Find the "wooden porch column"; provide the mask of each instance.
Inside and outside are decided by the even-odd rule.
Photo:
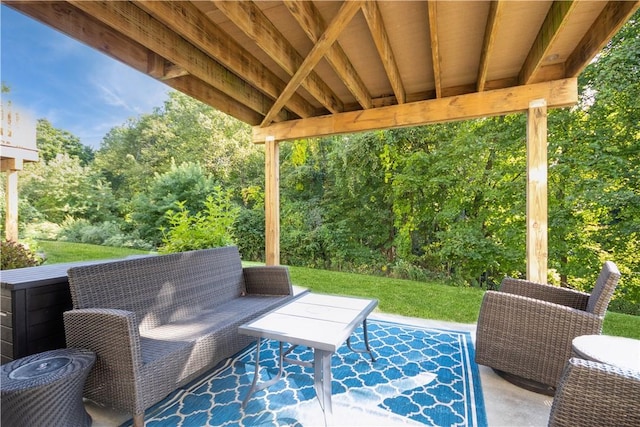
[[[267,137],[265,143],[265,249],[266,265],[280,265],[280,214],[279,203],[280,199],[279,188],[279,142],[275,141],[274,137]]]
[[[527,280],[540,283],[547,283],[548,242],[547,225],[548,206],[547,199],[547,104],[545,99],[539,99],[530,102],[527,114],[527,179],[526,208],[527,230],[526,236]]]
[[[22,169],[22,165],[23,163],[21,159],[2,159],[1,171],[6,173],[6,192],[5,196],[6,206],[5,231],[5,238],[10,241],[17,242],[19,237],[18,234],[18,171]]]

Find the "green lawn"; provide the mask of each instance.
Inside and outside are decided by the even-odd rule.
[[[484,291],[477,288],[455,287],[436,282],[429,283],[387,278],[298,267],[290,267],[290,273],[293,283],[319,293],[327,293],[377,298],[379,302],[378,309],[383,312],[415,317],[463,323],[476,323]],[[149,252],[123,248],[117,248],[65,242],[39,241],[39,249],[47,255],[47,264],[96,259],[120,258],[135,254],[148,254]],[[633,316],[609,311],[605,317],[604,334],[632,337],[640,340],[640,316]]]
[[[43,252],[46,256],[45,265],[79,261],[84,261],[101,259],[122,258],[132,255],[143,254],[149,254],[149,251],[145,251],[127,248],[101,246],[88,244],[40,240],[37,243],[39,252]]]

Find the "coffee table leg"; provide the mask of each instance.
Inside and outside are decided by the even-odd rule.
[[[331,371],[331,359],[332,353],[324,350],[314,349],[314,382],[316,393],[322,409],[327,414],[332,414],[331,391],[332,374]]]
[[[242,403],[242,408],[244,408],[251,396],[254,392],[259,391],[270,386],[278,381],[282,376],[284,367],[283,366],[283,343],[279,341],[279,369],[278,373],[276,377],[259,385],[257,383],[259,375],[260,348],[261,338],[257,338],[256,346],[255,369],[254,377],[250,388],[247,394]]]

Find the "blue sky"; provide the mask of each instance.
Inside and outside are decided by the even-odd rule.
[[[10,87],[10,92],[1,96],[11,101],[13,105],[28,113],[33,119],[46,118],[57,128],[66,130],[80,138],[81,143],[98,149],[102,139],[111,128],[124,124],[128,118],[152,112],[154,108],[161,106],[166,98],[169,87],[57,31],[2,5],[0,9],[1,21],[1,58],[0,79]]]

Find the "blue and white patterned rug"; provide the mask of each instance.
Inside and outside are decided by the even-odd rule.
[[[255,345],[250,346],[213,371],[186,387],[178,390],[148,411],[145,419],[147,427],[192,426],[313,426],[321,425],[368,426],[419,425],[444,426],[483,426],[487,424],[478,368],[474,361],[474,351],[469,333],[418,327],[382,321],[368,320],[370,345],[376,357],[375,363],[365,354],[356,354],[343,345],[332,357],[332,396],[333,416],[325,418],[313,388],[313,369],[286,363],[284,377],[269,388],[256,392],[243,410],[241,404],[252,382],[255,368]],[[262,341],[260,380],[266,380],[277,375],[278,342]],[[298,348],[288,357],[298,357],[302,360],[313,361],[312,349]],[[362,329],[358,327],[352,340],[353,348],[362,348]]]

